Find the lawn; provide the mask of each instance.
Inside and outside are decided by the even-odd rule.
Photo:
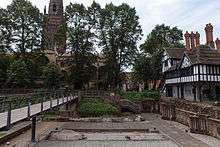
[[[83,117],[94,117],[107,116],[111,116],[118,115],[119,114],[119,110],[114,106],[99,99],[85,99],[81,101],[79,107],[78,111],[80,116]]]
[[[120,92],[119,95],[124,99],[125,99],[135,102],[139,101],[152,100],[159,100],[160,96],[160,92],[158,91],[148,91],[140,92],[133,91],[129,92]]]

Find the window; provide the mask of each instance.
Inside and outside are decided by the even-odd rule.
[[[57,7],[55,3],[53,6],[53,11],[56,12],[57,11]]]
[[[165,67],[169,66],[168,65],[168,60],[166,60],[165,63]]]

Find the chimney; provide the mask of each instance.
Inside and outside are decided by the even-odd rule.
[[[197,31],[195,35],[196,46],[197,48],[200,44],[200,35]]]
[[[192,31],[190,35],[191,43],[191,49],[195,48],[195,43],[196,33],[195,35]]]
[[[190,44],[190,35],[187,30],[184,36],[185,36],[186,45],[186,49],[190,50],[191,49]]]
[[[215,40],[216,44],[216,47],[218,52],[220,53],[220,41],[218,37],[216,41]]]
[[[215,48],[214,42],[213,39],[213,25],[212,27],[211,23],[210,23],[206,25],[205,29],[206,35],[207,45],[209,45],[213,48]]]

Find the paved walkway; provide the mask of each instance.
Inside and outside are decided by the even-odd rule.
[[[28,107],[24,107],[22,108],[16,109],[11,111],[11,123],[15,123],[22,120],[26,119],[28,116]],[[45,111],[57,106],[61,105],[73,100],[75,98],[73,97],[64,97],[66,98],[61,98],[59,99],[59,103],[57,103],[57,99],[53,100],[52,101],[52,108],[51,105],[51,101],[44,102],[43,105],[43,111]],[[41,112],[41,103],[33,105],[30,106],[30,116],[32,116],[37,114]],[[0,128],[7,126],[7,124],[8,112],[2,112],[4,113],[0,113]]]
[[[115,132],[120,132],[120,130],[124,132],[126,130],[145,130],[149,129],[150,131],[156,128],[161,132],[156,136],[151,136],[154,140],[149,141],[145,142],[120,141],[121,140],[115,141],[116,140],[108,141],[93,140],[85,141],[74,141],[76,142],[70,141],[57,142],[51,141],[42,142],[34,147],[73,147],[71,146],[78,147],[136,147],[166,147],[208,147],[204,140],[200,141],[202,139],[199,137],[194,137],[191,133],[187,133],[183,130],[186,129],[178,123],[164,120],[161,120],[159,115],[151,114],[141,114],[148,120],[144,122],[140,122],[112,123],[108,122],[106,123],[92,123],[84,122],[86,123],[72,122],[42,122],[38,123],[37,128],[37,136],[45,136],[51,130],[57,127],[60,128],[77,130],[82,131],[91,131],[98,130],[102,131],[115,130]],[[30,135],[31,131],[29,130],[23,134],[11,140],[10,139],[11,145],[17,144],[15,146],[21,147],[25,147],[25,144],[29,143],[30,139]],[[209,146],[214,147],[219,147],[219,140],[217,140],[214,142]],[[161,135],[162,135],[169,139],[161,140],[156,139]],[[209,138],[211,141],[215,138],[204,135],[204,138],[210,137]],[[2,147],[8,147],[7,145]]]
[[[85,123],[79,122],[69,122],[65,123],[62,127],[64,129],[69,129],[77,131],[85,132],[89,131],[95,132],[98,130],[101,132],[109,131],[112,130],[116,132],[127,131],[125,130],[132,131],[136,131],[153,130],[154,128],[158,129],[161,133],[167,136],[171,140],[180,146],[185,147],[207,147],[209,146],[205,143],[193,137],[171,124],[167,121],[160,119],[160,115],[150,114],[143,114],[143,117],[145,117],[147,121],[143,122],[136,122],[116,123],[109,123],[111,122],[103,123],[95,123],[83,122]]]

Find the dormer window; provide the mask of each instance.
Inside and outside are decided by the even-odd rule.
[[[53,11],[56,12],[57,11],[57,7],[55,3],[53,6]]]

